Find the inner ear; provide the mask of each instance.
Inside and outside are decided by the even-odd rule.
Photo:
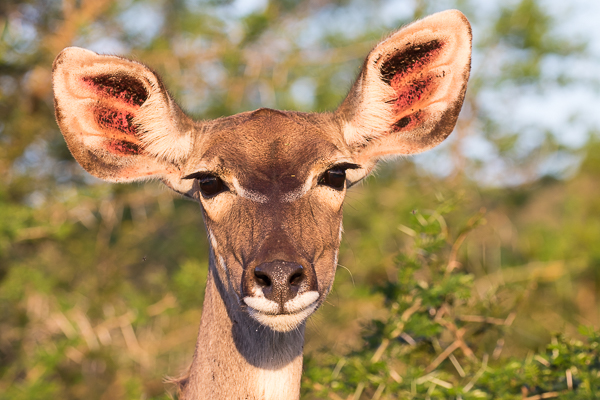
[[[119,101],[134,107],[140,107],[147,99],[149,94],[144,84],[138,79],[134,77],[120,74],[114,75],[103,74],[91,77],[87,76],[83,77],[82,81],[95,91],[98,96],[106,99],[110,99],[114,101]]]
[[[104,132],[104,136],[108,139],[104,147],[113,154],[122,155],[129,155],[140,154],[142,151],[142,144],[140,140],[138,131],[139,127],[133,123],[134,115],[126,110],[119,110],[97,106],[93,112],[95,121]]]
[[[444,42],[439,40],[431,40],[431,41],[411,46],[401,52],[394,54],[381,64],[380,70],[381,80],[392,88],[395,96],[387,102],[393,105],[392,110],[394,121],[391,125],[391,133],[406,131],[410,131],[421,125],[431,117],[431,113],[438,110],[427,108],[439,96],[440,88],[447,73],[444,68],[428,69],[427,66],[435,64],[444,49]]]
[[[124,156],[142,154],[143,148],[140,132],[140,126],[134,123],[137,112],[149,96],[148,90],[142,81],[134,76],[122,74],[103,74],[94,76],[85,76],[80,79],[88,90],[92,91],[99,101],[91,108],[95,120],[106,139],[105,144],[105,149],[114,154]]]
[[[421,44],[412,46],[400,53],[394,54],[381,64],[380,71],[382,81],[393,87],[397,87],[401,78],[411,73],[417,68],[421,68],[432,61],[436,55],[438,55],[443,45],[439,40],[434,40]]]

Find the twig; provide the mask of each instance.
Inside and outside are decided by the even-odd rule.
[[[548,392],[538,395],[536,395],[524,398],[524,400],[535,400],[546,399],[555,398],[559,397],[561,393],[557,392]]]
[[[399,337],[400,337],[406,341],[410,346],[415,346],[417,343],[411,336],[404,332],[399,335]]]
[[[421,308],[422,299],[418,298],[411,307],[404,311],[396,328],[391,333],[391,337],[395,339],[395,338],[399,337],[402,332],[404,328],[404,323],[416,312]]]
[[[462,367],[456,358],[452,353],[449,357],[450,360],[454,366],[460,376],[464,378],[466,375],[463,368]]]
[[[365,384],[364,382],[360,382],[357,387],[353,397],[354,400],[359,400],[363,390],[364,390]]]
[[[506,324],[506,320],[504,319],[474,315],[465,315],[461,316],[458,316],[457,319],[464,322],[478,322],[491,324],[498,325],[504,325]]]
[[[499,338],[497,341],[497,343],[495,348],[492,354],[492,358],[495,360],[497,360],[500,356],[504,346],[505,342],[504,338]]]
[[[474,226],[481,220],[486,211],[486,208],[481,208],[478,214],[469,219],[467,223],[467,227],[465,231],[461,233],[454,243],[451,250],[448,263],[445,274],[447,275],[451,273],[455,268],[461,265],[457,260],[458,255],[458,251],[462,245],[467,236],[471,231]]]
[[[337,378],[342,368],[345,364],[346,363],[346,359],[342,358],[337,364],[332,373],[331,379],[333,380]]]
[[[487,353],[483,355],[482,364],[482,365],[470,382],[466,385],[465,384],[464,391],[465,393],[471,390],[478,379],[482,376],[485,371],[486,370],[489,357]]]
[[[464,335],[466,331],[466,327],[458,328],[454,323],[440,318],[437,322],[445,327],[454,333],[456,338],[459,343],[460,341],[460,347],[465,355],[473,360],[477,359],[474,353],[466,343],[463,339]]]
[[[447,389],[450,389],[454,386],[450,383],[434,377],[432,377],[428,380],[431,382],[439,386],[441,386]]]
[[[439,366],[445,359],[457,349],[461,347],[462,341],[463,340],[456,340],[443,351],[425,370],[426,373],[429,373]]]
[[[379,400],[381,396],[382,395],[386,385],[383,383],[381,383],[378,387],[373,396],[371,400]]]
[[[333,400],[344,400],[343,398],[332,392],[330,392],[328,396]]]
[[[390,342],[390,340],[386,338],[384,338],[374,354],[371,359],[371,363],[375,363],[379,361],[384,352],[387,348]]]
[[[422,300],[421,299],[417,299],[412,306],[403,312],[396,328],[392,331],[390,335],[393,340],[401,336],[404,328],[405,322],[416,312],[420,309]],[[381,343],[372,357],[370,361],[373,363],[378,362],[390,343],[390,339],[384,338]],[[412,343],[407,340],[411,345],[417,344],[411,337]]]
[[[535,355],[534,358],[537,361],[547,367],[551,366],[550,365],[550,363],[542,357],[539,355]]]
[[[392,379],[394,379],[397,383],[401,383],[403,380],[403,379],[394,369],[390,369],[389,374]]]

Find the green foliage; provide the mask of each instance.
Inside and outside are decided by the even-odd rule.
[[[497,318],[501,304],[491,304],[492,299],[475,297],[474,277],[458,267],[455,257],[457,248],[469,232],[485,221],[482,212],[470,219],[454,238],[450,237],[443,215],[449,208],[447,204],[427,216],[419,211],[413,213],[412,228],[404,228],[414,239],[412,249],[396,258],[396,277],[374,290],[383,295],[388,311],[387,318],[373,320],[363,328],[363,346],[342,356],[324,353],[314,355],[306,361],[303,389],[305,398],[402,399],[497,399],[514,400],[528,398],[595,399],[600,393],[600,335],[592,329],[580,329],[585,342],[569,339],[562,335],[554,336],[551,343],[539,352],[530,352],[524,361],[513,357],[499,358],[507,331],[515,318],[510,310],[502,310],[503,318]]]

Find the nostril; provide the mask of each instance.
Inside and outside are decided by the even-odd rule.
[[[247,270],[243,272],[249,277],[244,279],[244,290],[257,296],[263,295],[267,299],[283,305],[286,301],[295,298],[298,294],[313,288],[311,276],[308,269],[298,263],[276,260],[261,263],[252,270]]]
[[[301,284],[302,283],[304,274],[302,269],[299,269],[292,274],[289,280],[289,284],[292,286],[297,286]]]
[[[272,285],[272,283],[270,277],[265,273],[257,269],[255,269],[254,273],[256,280],[256,281],[260,286],[264,287],[268,287]]]

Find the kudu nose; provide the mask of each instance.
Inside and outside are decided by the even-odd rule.
[[[256,284],[261,287],[265,298],[276,302],[283,305],[287,301],[294,298],[298,293],[301,288],[305,288],[304,292],[308,287],[312,286],[305,268],[301,265],[293,262],[276,261],[259,264],[254,270],[254,279]]]

